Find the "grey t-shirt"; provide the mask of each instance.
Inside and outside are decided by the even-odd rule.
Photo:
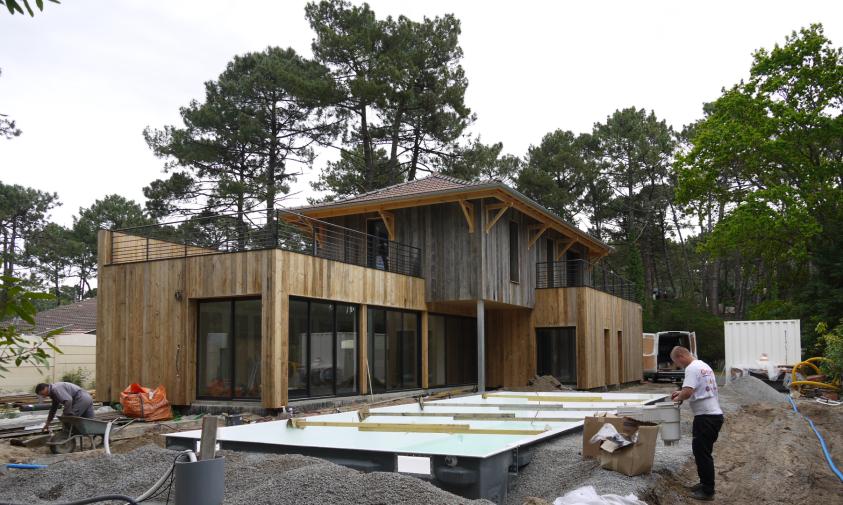
[[[63,405],[67,408],[82,397],[82,393],[86,393],[84,390],[75,384],[67,382],[58,382],[51,385],[49,395],[52,400],[52,405],[50,411],[51,414],[55,414],[60,404]],[[70,405],[66,403],[70,401]]]

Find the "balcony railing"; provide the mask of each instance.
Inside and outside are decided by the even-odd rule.
[[[308,255],[417,277],[421,277],[421,252],[418,248],[284,210],[275,210],[275,219],[266,220],[266,212],[250,212],[239,217],[231,214],[206,217],[197,217],[177,222],[113,230],[111,263],[138,262],[181,257],[271,249],[275,248]]]
[[[589,287],[632,301],[638,301],[634,282],[630,282],[603,265],[592,265],[583,260],[570,260],[566,261],[546,262],[537,263],[536,272],[536,288]]]

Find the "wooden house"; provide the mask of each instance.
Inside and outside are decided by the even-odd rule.
[[[188,405],[200,400],[259,400],[266,408],[279,408],[296,399],[365,394],[477,384],[480,389],[522,386],[535,374],[551,374],[583,390],[641,380],[642,319],[632,286],[599,263],[611,248],[498,181],[470,183],[435,175],[342,200],[293,210],[280,210],[256,220],[230,216],[121,230],[99,232],[97,394],[115,401],[128,383],[164,384],[174,405]]]

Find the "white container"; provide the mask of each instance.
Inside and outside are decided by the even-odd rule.
[[[728,373],[732,369],[752,369],[771,370],[784,365],[795,365],[801,361],[801,337],[799,320],[762,320],[760,321],[733,321],[725,322],[725,368]]]

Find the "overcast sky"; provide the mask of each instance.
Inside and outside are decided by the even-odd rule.
[[[0,140],[0,180],[58,193],[63,206],[52,213],[55,220],[68,226],[77,210],[112,192],[143,202],[142,187],[161,176],[162,161],[153,156],[141,136],[144,127],[179,123],[178,107],[203,96],[203,82],[217,77],[233,55],[270,46],[292,47],[309,57],[312,34],[303,16],[305,1],[125,1],[63,0],[61,5],[49,4],[33,18],[0,12],[0,111],[17,121],[24,134],[12,140]],[[633,106],[651,109],[676,128],[700,118],[702,102],[715,100],[723,86],[730,86],[747,75],[753,50],[782,42],[788,33],[813,22],[823,22],[828,37],[838,46],[843,45],[843,1],[662,1],[569,1],[370,1],[378,17],[403,14],[413,19],[453,12],[462,22],[463,65],[470,83],[465,101],[479,117],[472,130],[487,142],[503,141],[505,152],[521,155],[546,133],[558,128],[583,132],[618,108]],[[293,185],[301,200],[312,192],[308,184],[325,163],[321,155],[310,172]]]

